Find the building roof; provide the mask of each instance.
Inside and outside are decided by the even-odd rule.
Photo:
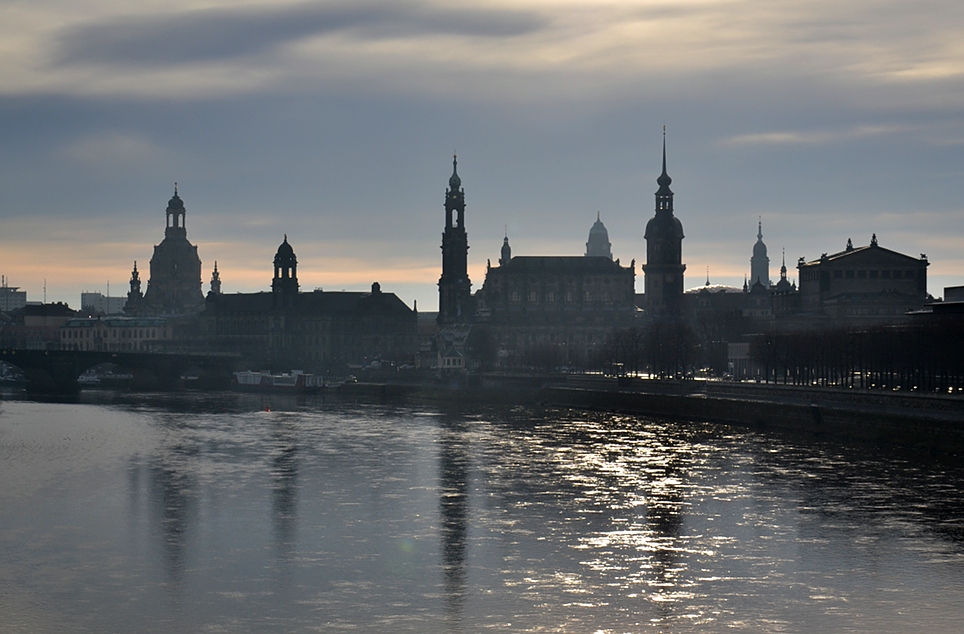
[[[902,261],[919,265],[927,262],[923,253],[919,259],[882,247],[877,244],[875,236],[870,245],[859,247],[851,247],[839,252],[831,254],[824,254],[818,259],[798,264],[798,268],[816,266],[830,262],[837,264],[861,264],[869,260],[881,260]]]
[[[632,270],[632,267],[624,267],[620,265],[618,260],[614,261],[607,257],[601,256],[515,256],[506,264],[491,270],[506,273],[523,273],[544,274],[548,273],[563,274],[605,274],[624,273]]]
[[[355,314],[373,311],[401,314],[414,313],[404,302],[393,293],[379,292],[363,292],[341,291],[335,292],[317,290],[306,293],[299,293],[294,296],[294,310],[301,313],[346,314]],[[274,298],[271,292],[219,294],[209,299],[208,309],[215,305],[217,311],[223,313],[268,313],[274,309]]]

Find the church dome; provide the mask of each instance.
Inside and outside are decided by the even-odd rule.
[[[184,209],[184,204],[181,198],[179,196],[175,185],[175,191],[173,196],[169,201],[168,206],[168,210],[179,210]]]
[[[278,248],[274,261],[276,266],[284,266],[290,263],[296,263],[296,257],[292,247],[287,240],[287,236],[285,235],[283,243]]]
[[[590,230],[590,236],[597,235],[604,236],[608,240],[608,231],[605,226],[601,221],[598,215],[597,217],[597,221],[595,221]]]
[[[651,239],[656,240],[670,238],[680,240],[685,238],[680,220],[674,216],[666,217],[657,216],[650,219],[647,223],[644,236],[644,239],[649,240]]]
[[[753,249],[753,257],[767,257],[767,248],[765,244],[762,240],[758,240],[758,242],[754,244]]]

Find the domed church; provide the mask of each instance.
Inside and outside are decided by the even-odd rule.
[[[205,306],[201,278],[201,263],[196,246],[191,244],[186,237],[186,209],[175,184],[174,194],[167,205],[165,237],[162,242],[154,247],[154,253],[150,263],[150,276],[145,294],[141,298],[139,276],[135,266],[132,272],[131,291],[124,311],[133,315],[195,315],[201,312]]]

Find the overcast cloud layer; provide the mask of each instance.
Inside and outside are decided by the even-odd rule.
[[[964,283],[962,176],[964,164],[964,6],[957,2],[758,0],[666,2],[520,1],[404,2],[75,2],[7,2],[0,11],[0,272],[39,301],[46,278],[47,298],[78,304],[80,290],[123,292],[133,259],[144,269],[163,233],[164,208],[177,180],[187,207],[188,237],[199,246],[206,281],[216,259],[227,292],[267,289],[272,254],[286,232],[298,254],[303,288],[366,288],[374,280],[425,310],[435,308],[444,191],[455,149],[466,194],[472,282],[482,285],[486,258],[496,259],[506,227],[515,254],[581,254],[597,210],[608,227],[616,258],[643,263],[645,222],[652,214],[663,123],[667,125],[669,167],[683,228],[688,287],[710,281],[741,286],[761,216],[775,280],[784,247],[792,278],[796,260],[842,249],[848,237],[860,246],[876,232],[882,246],[930,259],[930,291]]]

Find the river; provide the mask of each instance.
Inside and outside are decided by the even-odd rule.
[[[429,403],[386,405],[218,393],[136,395],[86,392],[76,402],[0,401],[0,631],[5,632],[564,632],[959,632],[964,618],[964,467],[951,461],[697,422],[684,423],[529,406]]]

